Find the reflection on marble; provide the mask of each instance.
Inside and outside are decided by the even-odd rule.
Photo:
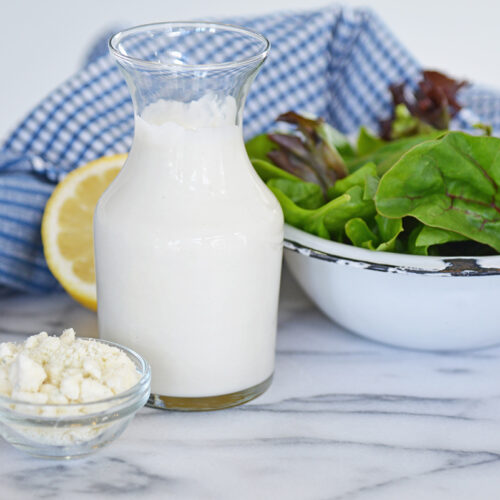
[[[73,462],[51,462],[32,458],[0,442],[0,498],[9,500],[54,498],[75,499],[100,498],[246,499],[329,500],[500,499],[500,348],[458,353],[428,353],[400,350],[367,341],[343,331],[318,312],[297,288],[289,276],[285,275],[281,303],[275,380],[268,393],[243,407],[217,412],[192,414],[142,409],[119,440],[89,458]],[[0,300],[0,339],[9,339],[44,329],[54,333],[71,324],[83,335],[96,335],[95,315],[79,307],[63,294],[44,298],[20,297]]]

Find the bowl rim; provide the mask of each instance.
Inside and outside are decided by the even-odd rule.
[[[500,275],[500,255],[486,256],[462,256],[444,257],[414,255],[389,252],[375,251],[324,239],[289,225],[285,223],[284,247],[289,250],[316,259],[364,268],[377,271],[416,274],[427,274],[449,276],[485,276]]]
[[[8,410],[8,411],[19,415],[28,419],[45,420],[59,420],[80,419],[111,411],[116,411],[116,408],[123,404],[129,399],[135,400],[134,396],[141,397],[144,391],[149,391],[151,378],[151,368],[148,362],[139,354],[135,351],[120,344],[102,339],[87,337],[75,337],[80,340],[88,340],[105,344],[119,349],[135,362],[139,365],[141,377],[136,384],[125,391],[104,399],[82,403],[66,403],[62,404],[48,403],[37,403],[16,399],[6,396],[0,394],[0,411]],[[79,415],[57,415],[53,416],[41,415],[29,415],[10,407],[11,404],[20,407],[65,409],[74,408],[98,408],[93,412],[83,413]],[[103,410],[100,405],[112,403],[109,407]]]

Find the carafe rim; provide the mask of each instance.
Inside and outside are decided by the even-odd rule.
[[[258,32],[248,28],[226,23],[221,23],[205,21],[168,21],[143,24],[122,30],[111,36],[108,41],[108,47],[111,54],[119,61],[121,61],[150,70],[161,70],[174,68],[179,71],[188,70],[186,71],[201,70],[206,71],[241,67],[264,61],[268,55],[271,45],[269,41],[265,36]],[[193,30],[204,30],[213,32],[215,30],[232,32],[247,36],[263,43],[261,49],[251,56],[230,61],[199,64],[187,64],[174,60],[170,62],[156,61],[143,59],[124,53],[120,50],[120,42],[126,37],[139,34],[151,30],[156,30],[164,28],[168,31],[174,32],[175,29],[187,28]]]

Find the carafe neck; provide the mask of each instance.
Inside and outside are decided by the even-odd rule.
[[[219,119],[221,109],[225,119],[230,118],[233,124],[241,125],[245,100],[250,86],[269,50],[269,43],[265,37],[250,30],[233,26],[209,23],[161,23],[129,29],[115,35],[110,40],[110,50],[127,82],[134,105],[135,115],[150,121],[160,114],[162,120],[177,122],[181,113],[183,120],[187,120],[186,110],[190,104],[204,100],[211,103],[212,107],[206,106],[206,116],[196,117],[196,121]],[[225,105],[229,97],[234,106]]]

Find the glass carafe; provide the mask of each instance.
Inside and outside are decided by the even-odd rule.
[[[123,344],[145,355],[152,367],[152,397],[149,404],[157,407],[191,410],[218,409],[243,403],[263,393],[271,382],[274,369],[275,343],[283,232],[283,216],[276,199],[256,174],[247,156],[242,135],[242,119],[244,102],[250,85],[269,50],[269,42],[260,34],[238,27],[207,23],[161,23],[128,29],[113,36],[110,41],[110,50],[125,77],[134,103],[135,125],[133,145],[123,169],[99,201],[94,220],[99,331],[102,338]]]

